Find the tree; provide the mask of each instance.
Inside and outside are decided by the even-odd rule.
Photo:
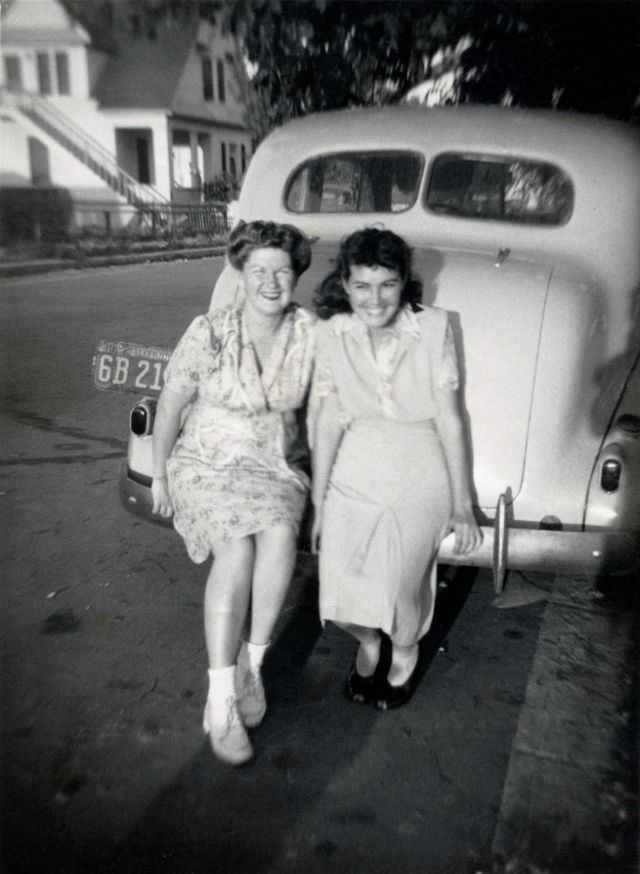
[[[468,4],[463,10],[464,28],[472,37],[472,42],[460,59],[466,73],[460,99],[466,101],[497,103],[504,102],[533,107],[553,107],[601,113],[621,118],[631,118],[636,110],[640,93],[640,5],[634,2],[579,0],[572,2],[498,2]]]
[[[476,0],[439,0],[432,2],[373,0],[233,0],[225,5],[227,24],[240,38],[253,75],[246,84],[253,129],[258,139],[270,128],[288,118],[318,110],[396,102],[415,84],[428,77],[435,59],[445,53],[460,65],[458,99],[462,102],[504,103],[534,107],[553,107],[595,112],[629,120],[640,110],[640,4],[626,0]],[[452,51],[462,42],[468,47],[459,55]]]
[[[240,37],[252,75],[247,86],[254,127],[258,139],[267,130],[291,117],[323,110],[397,102],[413,83],[427,74],[430,57],[450,34],[442,4],[382,2],[374,0],[347,2],[336,0],[239,0],[232,5],[227,18],[228,26]]]
[[[435,59],[444,56],[456,64],[457,98],[462,102],[508,103],[521,106],[554,107],[596,112],[627,119],[640,112],[640,3],[629,0],[401,0],[161,0],[63,0],[85,21],[98,19],[107,27],[125,27],[137,33],[151,35],[162,20],[177,23],[195,15],[212,20],[236,36],[244,63],[238,63],[237,77],[248,110],[247,121],[257,142],[273,127],[292,117],[322,110],[397,102],[413,86],[430,76]]]

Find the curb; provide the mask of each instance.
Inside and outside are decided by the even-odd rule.
[[[557,577],[546,608],[512,748],[492,848],[494,858],[506,864],[505,872],[607,872],[611,874],[628,874],[630,857],[637,863],[638,786],[634,778],[634,762],[625,760],[623,749],[629,748],[636,717],[632,701],[638,682],[638,668],[635,656],[639,600],[628,590],[610,598],[594,589],[585,577]]]
[[[109,266],[118,266],[141,263],[199,259],[224,255],[226,250],[225,245],[199,248],[168,250],[159,250],[140,253],[132,253],[97,256],[79,259],[38,259],[31,261],[4,262],[0,267],[0,278],[9,278],[18,276],[38,274],[63,270],[75,270]]]

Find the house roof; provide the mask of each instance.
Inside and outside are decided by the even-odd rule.
[[[13,0],[9,3],[0,4],[0,17],[2,21],[2,42],[7,45],[51,44],[84,45],[90,43],[90,36],[79,20],[69,14],[64,4],[58,0]]]
[[[102,108],[171,108],[175,92],[189,54],[195,43],[198,25],[196,21],[176,27],[166,26],[158,29],[154,38],[127,36],[119,37],[117,49],[104,68],[95,89],[95,96]]]

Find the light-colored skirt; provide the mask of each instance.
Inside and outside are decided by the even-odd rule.
[[[402,423],[384,419],[355,421],[344,434],[333,469],[324,507],[319,566],[321,619],[382,629],[399,645],[412,645],[427,632],[432,621],[436,589],[436,555],[441,541],[448,530],[451,512],[451,489],[445,460],[438,434],[432,422]]]

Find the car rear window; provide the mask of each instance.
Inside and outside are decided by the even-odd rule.
[[[443,153],[432,162],[425,198],[425,205],[430,211],[450,216],[552,226],[566,224],[573,210],[574,190],[570,179],[560,168],[549,163],[501,157],[455,153]]]
[[[327,154],[305,162],[297,168],[291,176],[285,192],[285,207],[294,213],[341,213],[400,212],[410,208],[416,201],[423,165],[423,157],[417,153],[405,151],[377,151]]]

